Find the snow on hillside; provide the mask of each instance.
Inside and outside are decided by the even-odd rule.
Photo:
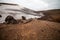
[[[7,5],[7,4],[0,4],[1,6],[0,6],[0,15],[2,15],[2,17],[0,18],[0,23],[3,23],[5,19],[9,15],[13,16],[15,19],[21,19],[21,16],[25,16],[27,19],[30,19],[30,18],[40,18],[40,17],[45,16],[42,13],[38,14],[32,11],[34,11],[18,5]],[[42,14],[42,15],[41,15]]]

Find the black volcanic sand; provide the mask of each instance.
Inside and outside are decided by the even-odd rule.
[[[0,27],[0,40],[60,40],[60,23],[51,22],[47,21],[38,20],[34,20],[30,22],[25,24],[1,24]]]

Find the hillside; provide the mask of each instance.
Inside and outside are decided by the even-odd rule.
[[[40,19],[45,20],[57,22],[60,22],[60,9],[51,9],[53,10],[49,10],[41,11],[37,11],[37,13],[38,13],[42,12],[45,16],[39,19],[42,20]]]
[[[19,4],[6,3],[0,3],[1,7],[0,5],[0,15],[2,15],[2,17],[0,17],[0,23],[3,23],[6,17],[9,15],[13,16],[15,19],[21,19],[21,16],[25,16],[27,18],[25,19],[36,18],[41,18],[43,15],[38,14],[34,12],[34,10],[29,9],[22,6],[17,5]],[[3,11],[2,12],[2,10],[3,10]]]
[[[37,11],[35,11],[39,13],[42,12],[45,14],[50,14],[48,15],[54,14],[52,15],[56,14],[60,14],[60,9],[49,9],[51,10],[47,9],[49,10]]]

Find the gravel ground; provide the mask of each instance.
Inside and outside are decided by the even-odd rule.
[[[60,23],[52,22],[40,20],[32,20],[31,22],[24,24],[0,24],[0,40],[60,40]]]

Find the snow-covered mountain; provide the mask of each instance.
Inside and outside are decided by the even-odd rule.
[[[15,19],[21,19],[21,16],[25,16],[27,18],[25,19],[36,18],[42,18],[40,17],[45,16],[41,13],[38,14],[34,12],[34,10],[29,9],[22,6],[20,6],[17,4],[5,3],[0,3],[0,15],[2,15],[1,19],[0,17],[0,22],[3,23],[6,17],[9,15],[13,16]]]

